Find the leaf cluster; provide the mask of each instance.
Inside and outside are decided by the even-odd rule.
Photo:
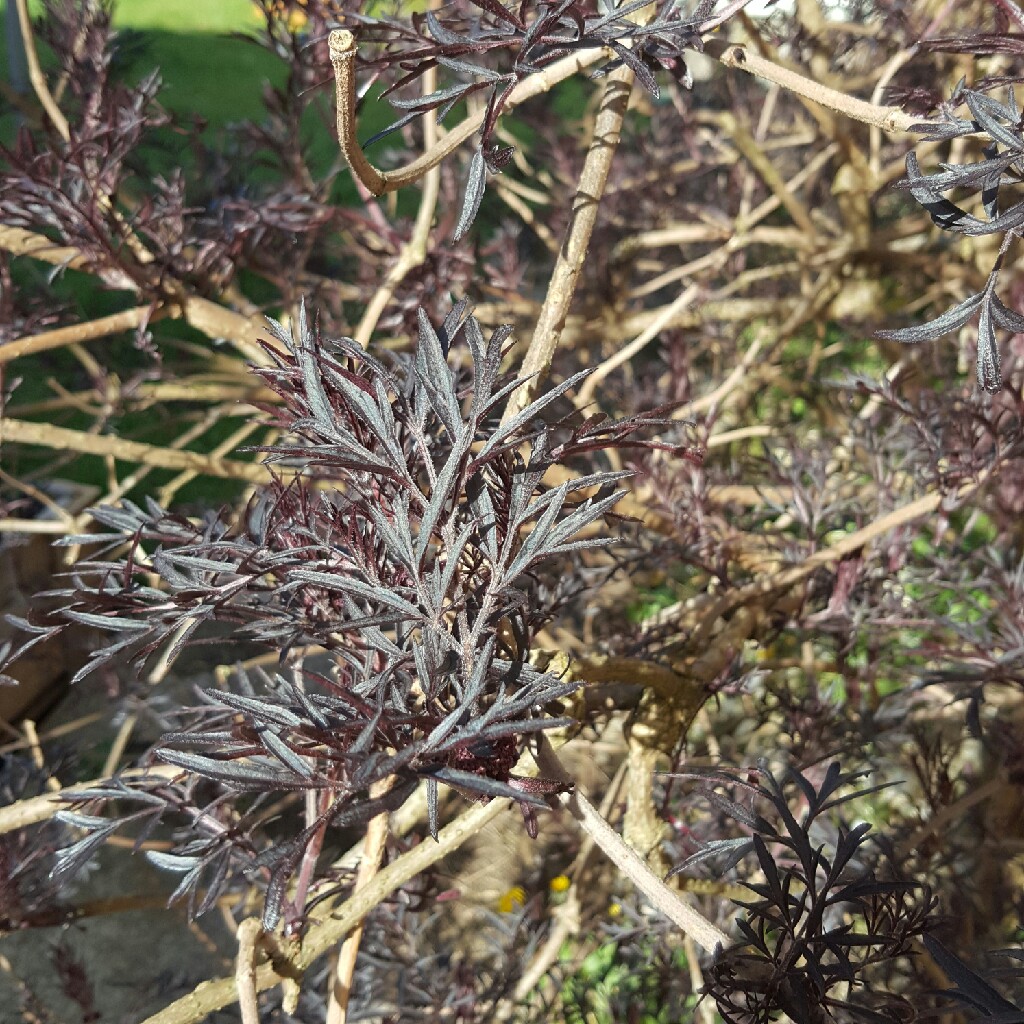
[[[212,294],[227,286],[245,266],[277,277],[277,264],[268,253],[308,241],[333,215],[324,202],[331,178],[316,183],[302,162],[269,187],[256,188],[232,181],[220,155],[202,142],[201,126],[177,124],[157,100],[163,84],[158,70],[151,70],[130,85],[117,65],[125,43],[111,27],[111,6],[91,0],[83,5],[52,3],[41,25],[64,66],[69,115],[66,139],[49,123],[36,130],[23,125],[11,146],[0,145],[0,212],[6,225],[44,234],[56,244],[76,250],[75,265],[93,270],[108,288],[132,289],[151,302],[180,302],[186,294]],[[242,126],[238,146],[240,162],[260,155],[299,153],[299,124],[313,97],[302,94],[311,88],[308,61],[293,61],[285,87],[267,93],[268,119],[262,127]],[[187,152],[210,173],[199,189],[182,167],[156,172],[153,165],[169,145]]]
[[[907,954],[911,940],[924,931],[934,902],[929,891],[908,881],[881,879],[870,868],[869,823],[831,825],[828,815],[848,802],[885,787],[850,789],[865,773],[844,771],[833,761],[817,783],[797,769],[790,769],[783,784],[764,766],[757,773],[763,781],[721,770],[679,775],[704,779],[704,796],[745,828],[748,837],[712,841],[673,870],[675,874],[707,859],[724,856],[728,868],[753,851],[762,880],[743,883],[753,892],[753,899],[735,902],[747,912],[738,923],[741,941],[718,954],[708,973],[706,989],[727,1024],[766,1024],[783,1013],[793,1019],[807,1022],[846,1019],[897,1020],[905,1008],[899,995],[872,988],[872,970]],[[795,794],[805,808],[799,818],[789,807]],[[772,817],[756,812],[753,803],[766,802]],[[739,795],[730,797],[716,791],[723,783]]]
[[[534,633],[553,613],[540,569],[577,551],[606,547],[609,535],[582,536],[615,506],[624,472],[596,472],[547,488],[544,472],[584,452],[654,445],[636,435],[659,424],[656,414],[613,423],[597,416],[556,429],[540,416],[584,375],[569,377],[503,424],[496,413],[524,380],[500,374],[507,328],[486,339],[463,303],[436,330],[422,314],[417,353],[389,368],[348,340],[326,341],[302,313],[293,336],[274,323],[273,367],[259,372],[281,400],[272,413],[285,438],[261,450],[279,475],[273,486],[255,496],[238,524],[213,515],[198,523],[149,504],[94,509],[107,533],[69,538],[66,543],[102,544],[102,549],[76,566],[72,585],[55,591],[61,620],[100,629],[108,638],[78,677],[120,658],[172,657],[204,627],[219,622],[278,654],[282,671],[255,684],[241,671],[239,692],[206,691],[208,710],[193,727],[165,736],[157,748],[160,758],[237,795],[282,792],[330,793],[319,819],[275,853],[272,889],[266,921],[273,924],[286,881],[309,841],[326,827],[359,824],[403,798],[420,779],[428,782],[431,832],[437,829],[437,787],[441,783],[480,798],[503,796],[542,807],[548,784],[519,780],[512,774],[524,737],[568,722],[544,710],[577,686],[537,671],[527,661]],[[110,829],[93,818],[73,822],[92,834],[75,849],[87,855]],[[469,372],[454,371],[448,358],[457,339],[470,350]],[[369,789],[388,778],[393,788],[387,797],[369,798]],[[187,861],[193,881],[210,866]],[[41,637],[64,626],[36,627]]]
[[[1024,226],[1024,199],[1008,205],[1005,197],[1010,186],[1019,186],[1024,179],[1024,123],[1011,86],[1004,104],[982,92],[966,88],[961,80],[948,103],[943,105],[941,122],[920,129],[927,140],[959,139],[979,134],[984,136],[983,160],[969,163],[943,163],[939,172],[924,174],[914,151],[907,154],[907,178],[903,185],[928,213],[933,223],[944,231],[971,237],[1002,235],[998,253],[983,289],[927,323],[907,328],[879,332],[878,337],[915,344],[954,332],[978,315],[977,378],[980,388],[993,393],[1003,387],[996,328],[1007,330],[1012,334],[1024,333],[1024,317],[1001,300],[995,289],[1009,248]],[[979,218],[943,195],[956,189],[977,195],[986,216]],[[971,116],[963,119],[953,111],[959,105],[965,103]]]
[[[476,217],[485,189],[487,172],[500,173],[510,162],[515,149],[494,140],[498,120],[515,86],[571,53],[608,48],[616,55],[593,74],[601,78],[620,66],[628,67],[654,99],[661,95],[655,73],[666,69],[688,89],[693,83],[685,62],[685,49],[702,50],[702,34],[713,25],[714,0],[701,0],[692,14],[685,15],[677,3],[634,0],[624,4],[598,3],[598,10],[583,0],[524,0],[508,7],[499,0],[471,0],[415,15],[409,20],[353,14],[362,39],[385,44],[382,52],[366,62],[375,69],[397,69],[397,77],[382,93],[401,114],[397,121],[368,141],[367,146],[411,123],[424,112],[435,111],[440,124],[454,108],[479,92],[487,95],[479,146],[471,163],[462,213],[453,238],[460,239]],[[398,93],[418,81],[427,70],[442,67],[456,79],[422,96],[406,97]],[[489,66],[496,54],[506,54],[504,70]]]

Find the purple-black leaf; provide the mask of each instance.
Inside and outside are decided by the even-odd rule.
[[[482,201],[486,186],[487,165],[482,148],[478,148],[472,159],[464,197],[462,209],[452,240],[456,242],[462,238],[475,219]]]

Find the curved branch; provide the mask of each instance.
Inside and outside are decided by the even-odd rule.
[[[358,140],[356,132],[356,78],[354,68],[356,44],[353,34],[346,30],[333,30],[329,37],[329,49],[336,82],[337,124],[339,144],[354,175],[371,194],[380,196],[416,182],[475,133],[483,124],[485,112],[481,111],[468,117],[425,153],[404,167],[389,171],[382,171],[369,162]],[[551,89],[557,84],[600,60],[606,54],[603,49],[596,50],[563,58],[519,83],[508,96],[503,109],[508,110]]]
[[[425,174],[418,212],[410,239],[403,247],[396,262],[383,283],[376,291],[365,309],[354,336],[356,341],[364,348],[368,347],[372,334],[398,287],[409,273],[426,262],[429,239],[440,191],[440,166],[431,169]],[[429,111],[422,116],[424,145],[429,152],[438,141],[438,125],[433,111]],[[434,66],[423,74],[422,85],[423,94],[427,95],[436,89],[437,74]]]

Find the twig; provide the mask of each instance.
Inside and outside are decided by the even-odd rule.
[[[579,904],[578,885],[584,869],[596,845],[591,835],[587,832],[567,873],[571,881],[566,905],[557,909],[557,917],[550,934],[517,983],[513,997],[514,1003],[519,1003],[529,996],[561,955],[565,940],[579,929]],[[622,761],[602,800],[599,812],[606,821],[610,818],[627,771],[627,763]]]
[[[34,765],[40,771],[46,772],[46,787],[53,793],[59,793],[61,789],[61,784],[46,768],[45,758],[42,751],[35,723],[32,719],[25,719],[22,724],[23,730],[31,752]]]
[[[691,991],[695,994],[700,994],[705,986],[695,942],[690,935],[684,936],[683,945],[685,956],[690,977]],[[717,1018],[712,1003],[706,998],[701,998],[695,1009],[695,1015],[702,1024],[714,1024]]]
[[[69,124],[50,91],[40,65],[28,10],[28,0],[15,0],[17,6],[22,38],[28,66],[30,81],[39,100],[58,133],[66,144],[70,141],[71,134]],[[114,206],[112,198],[106,194],[100,194],[100,204],[123,232],[125,242],[140,264],[153,262],[153,256]]]
[[[70,140],[69,123],[60,110],[50,91],[40,65],[28,8],[28,0],[15,0],[30,80],[37,97],[57,132],[66,143]]]
[[[72,907],[54,906],[31,913],[28,919],[17,923],[17,930],[29,929],[64,928],[72,922],[141,910],[167,910],[167,894],[160,892],[149,892],[144,894],[110,897],[86,901]],[[14,930],[0,927],[0,938],[4,938]],[[221,897],[220,903],[237,901],[238,896]],[[135,846],[134,840],[128,842],[129,849]],[[151,848],[151,844],[143,844],[142,849]]]
[[[259,1013],[255,977],[256,945],[262,933],[261,923],[258,918],[251,917],[243,920],[239,925],[236,933],[238,944],[235,979],[238,995],[241,1020],[242,1024],[259,1024]]]
[[[732,391],[740,384],[761,353],[762,340],[759,336],[753,341],[740,362],[719,386],[707,394],[688,403],[673,413],[673,418],[685,420],[697,413],[717,406]]]
[[[275,344],[261,319],[245,316],[208,299],[195,296],[185,296],[180,305],[168,304],[165,308],[166,316],[174,318],[183,318],[188,324],[212,338],[223,338],[229,342],[245,357],[258,365],[266,365],[269,359],[259,342]],[[25,255],[57,266],[92,271],[92,264],[81,251],[73,247],[58,245],[43,235],[19,228],[0,225],[0,248],[17,255]],[[137,293],[139,289],[137,283],[120,272],[110,278],[104,270],[105,283]]]
[[[201,418],[173,439],[161,447],[168,449],[181,450],[199,438],[222,419],[225,414],[224,408],[215,406],[204,412]],[[129,473],[120,479],[116,486],[108,490],[103,498],[103,504],[111,504],[121,499],[123,495],[138,485],[155,467],[147,465],[138,465]],[[79,518],[78,532],[83,532],[87,523],[87,513],[83,513]],[[166,508],[168,503],[158,499],[158,502]]]
[[[70,532],[69,524],[48,520],[26,520],[9,518],[0,520],[0,533],[10,533],[32,535],[64,535]]]
[[[911,853],[928,837],[943,828],[960,815],[979,803],[983,802],[997,793],[1003,787],[1009,785],[1005,780],[996,777],[976,789],[970,791],[953,803],[943,807],[928,821],[897,846],[895,855],[897,862]]]
[[[85,726],[107,718],[106,712],[97,712],[80,717],[72,721],[45,731],[38,739],[47,740],[70,734]],[[0,756],[18,750],[24,749],[30,745],[27,738],[0,745]]]
[[[699,31],[703,34],[709,32],[723,24],[749,4],[751,0],[732,0],[724,8],[711,16],[700,24]]]
[[[126,715],[120,726],[104,764],[103,775],[109,777],[115,773],[119,762],[129,741],[138,719],[137,714],[133,712]]]
[[[211,451],[210,456],[214,458],[221,458],[237,450],[243,441],[247,440],[251,435],[264,426],[260,421],[243,423],[222,442]],[[184,470],[160,489],[157,496],[158,503],[164,508],[168,508],[179,490],[191,481],[199,474],[194,470]]]
[[[0,469],[0,480],[8,485],[17,489],[41,505],[55,516],[58,522],[47,524],[61,526],[66,529],[74,527],[75,517],[64,508],[43,490]]]
[[[651,902],[654,906],[704,949],[711,952],[730,943],[728,936],[675,893],[657,877],[635,851],[630,848],[580,791],[576,789],[558,798],[614,864]],[[538,745],[537,763],[546,777],[567,778],[566,772],[545,737],[541,734]]]
[[[673,302],[664,307],[658,317],[632,341],[608,359],[602,362],[586,380],[581,388],[575,404],[581,409],[589,405],[598,384],[620,366],[629,361],[657,336],[673,320],[676,315],[691,305],[700,293],[700,286],[693,284],[679,295]]]
[[[107,336],[126,330],[137,328],[144,323],[153,321],[159,315],[150,303],[90,321],[16,339],[0,346],[0,364],[25,356]]]
[[[267,467],[190,451],[180,451],[114,437],[54,426],[50,424],[0,418],[0,442],[16,442],[101,456],[109,456],[126,461],[141,463],[157,468],[177,470],[188,470],[215,477],[257,483],[269,483],[270,477]]]
[[[832,545],[815,552],[796,565],[769,575],[721,596],[699,601],[693,611],[699,620],[687,642],[699,650],[718,619],[739,607],[788,589],[805,579],[819,568],[841,560],[887,532],[936,511],[946,502],[956,505],[984,485],[987,475],[981,479],[964,484],[952,495],[932,492],[884,515]],[[664,609],[644,624],[645,630],[670,621],[683,610],[681,603]]]
[[[558,242],[550,228],[543,220],[539,218],[511,184],[511,179],[500,177],[496,177],[493,183],[494,190],[498,196],[537,236],[550,253],[555,254],[558,248]]]
[[[733,230],[730,225],[723,223],[686,223],[664,228],[651,229],[626,237],[615,245],[611,253],[611,263],[623,263],[642,250],[646,249],[705,242],[726,242],[733,236]]]
[[[345,939],[338,954],[337,963],[331,975],[331,984],[326,1022],[330,1024],[345,1024],[355,968],[363,930],[363,921]],[[354,887],[356,893],[367,886],[378,872],[387,840],[389,818],[387,813],[381,813],[371,820],[364,839],[362,853]],[[371,797],[380,796],[390,787],[392,780],[388,779],[386,786],[371,787]]]
[[[818,233],[807,209],[785,182],[779,172],[758,143],[743,124],[730,112],[724,112],[721,116],[722,131],[731,141],[772,192],[800,229],[812,238]]]
[[[0,809],[0,834],[4,834],[29,825],[45,821],[67,806],[69,798],[74,798],[75,794],[103,785],[108,779],[100,778],[62,789],[59,793],[50,793],[16,802]],[[126,781],[160,779],[168,782],[182,775],[182,769],[169,765],[155,765],[147,768],[131,770],[121,773],[120,778]]]
[[[58,245],[45,236],[25,229],[0,224],[0,247],[17,255],[26,255],[59,266],[75,269],[89,270],[90,262],[81,251],[74,247]],[[126,278],[117,282],[129,289],[135,289],[135,283]]]
[[[908,133],[912,126],[927,123],[926,119],[909,115],[898,108],[878,105],[852,97],[814,81],[755,54],[742,45],[729,44],[722,40],[712,39],[707,41],[704,52],[720,61],[725,66],[742,70],[780,86],[795,94],[833,111],[892,133]]]
[[[792,192],[801,187],[812,177],[825,167],[828,162],[840,151],[840,146],[833,142],[828,145],[791,178],[787,187]],[[736,237],[742,236],[776,209],[781,203],[779,195],[775,194],[766,199],[736,223]]]
[[[710,436],[706,443],[708,449],[724,446],[743,439],[770,437],[777,432],[776,428],[766,424],[754,424],[743,427],[739,427]]]
[[[339,144],[354,175],[372,195],[380,196],[416,182],[475,133],[484,122],[485,110],[469,116],[424,154],[404,167],[384,172],[372,165],[363,151],[356,134],[356,86],[354,66],[356,47],[354,35],[346,30],[334,30],[329,35],[329,48],[336,81],[337,125]],[[560,60],[524,80],[511,91],[503,109],[508,111],[529,99],[547,92],[557,84],[601,59],[605,51],[597,49],[591,52],[575,54]]]

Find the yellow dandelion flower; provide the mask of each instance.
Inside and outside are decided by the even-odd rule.
[[[505,892],[499,899],[497,905],[499,913],[510,914],[519,910],[524,906],[526,899],[526,894],[524,889],[520,886],[514,886]]]

